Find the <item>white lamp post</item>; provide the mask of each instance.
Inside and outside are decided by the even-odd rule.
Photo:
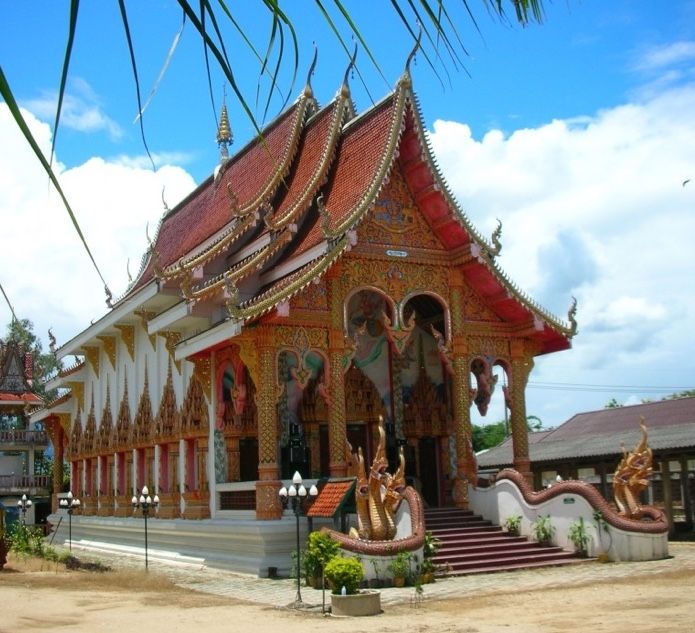
[[[154,498],[150,497],[148,488],[144,485],[140,497],[133,496],[131,502],[134,509],[140,508],[144,517],[145,537],[145,557],[146,571],[148,567],[148,525],[147,521],[151,507],[155,510],[157,509],[160,501],[158,495],[155,494]]]
[[[81,503],[79,499],[74,497],[72,492],[70,490],[67,495],[67,499],[64,498],[60,500],[59,505],[61,508],[66,509],[69,517],[69,548],[71,552],[72,539],[71,532],[71,525],[72,515],[75,510],[80,508]]]
[[[288,488],[282,487],[278,493],[285,508],[290,504],[296,519],[296,547],[297,569],[297,590],[295,604],[302,604],[301,589],[301,562],[300,558],[301,554],[299,522],[299,518],[302,513],[302,506],[304,501],[307,497],[307,490],[304,485],[300,473],[296,471],[292,480],[292,484]],[[308,492],[310,498],[316,497],[318,491],[315,485],[312,485]]]
[[[26,511],[32,507],[32,500],[27,498],[27,494],[23,494],[20,500],[18,500],[17,505],[22,513],[22,521],[25,526],[26,524]]]

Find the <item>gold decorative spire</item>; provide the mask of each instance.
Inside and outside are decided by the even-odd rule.
[[[228,114],[225,101],[223,103],[220,117],[220,121],[217,134],[217,143],[220,149],[220,155],[221,161],[227,160],[229,157],[228,147],[233,143],[233,136],[229,122]]]

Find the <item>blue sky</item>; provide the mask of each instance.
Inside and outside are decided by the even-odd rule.
[[[546,425],[557,425],[576,412],[601,407],[611,396],[626,402],[663,395],[660,391],[559,387],[555,384],[691,388],[695,367],[688,316],[695,308],[692,292],[695,184],[682,185],[695,171],[695,2],[617,1],[548,3],[545,23],[524,28],[495,20],[474,0],[480,34],[462,12],[463,3],[450,3],[469,54],[463,61],[467,72],[440,68],[443,87],[420,54],[413,69],[414,83],[442,170],[468,216],[486,234],[502,219],[504,250],[499,262],[512,279],[549,310],[563,317],[572,294],[579,299],[580,331],[573,350],[538,360],[529,391],[529,414],[538,415]],[[216,128],[199,41],[188,23],[164,79],[144,115],[147,140],[158,170],[148,169],[138,127],[133,123],[137,110],[129,61],[116,3],[91,2],[81,7],[62,126],[58,135],[56,157],[61,176],[89,242],[116,295],[126,290],[126,261],[133,275],[146,245],[145,225],[152,231],[162,212],[161,191],[170,207],[211,173],[217,162]],[[5,227],[1,281],[20,316],[32,319],[44,341],[49,325],[63,343],[104,312],[101,286],[42,173],[23,147],[0,104],[0,219]],[[7,3],[3,6],[0,64],[43,147],[48,147],[67,28],[67,1]],[[386,79],[380,78],[361,49],[357,60],[372,98],[354,75],[349,81],[359,111],[385,95],[398,79],[412,45],[387,2],[352,2],[356,19],[380,63]],[[317,99],[325,104],[340,86],[348,60],[309,1],[288,3],[301,43],[298,75],[289,100],[302,90],[316,41],[320,58],[312,82]],[[144,99],[150,92],[182,20],[172,0],[127,3]],[[241,86],[253,105],[259,67],[237,40],[229,51]],[[248,35],[262,48],[270,25],[246,1],[237,14]],[[252,137],[253,129],[228,89],[227,101],[235,137],[234,151]],[[213,72],[213,96],[219,108],[224,80]],[[29,257],[21,241],[32,237],[35,253]],[[287,93],[290,70],[286,66],[280,86]],[[499,402],[488,417],[492,422],[502,415]],[[9,322],[9,310],[2,304],[0,320]],[[277,114],[280,103],[274,100],[268,118]]]

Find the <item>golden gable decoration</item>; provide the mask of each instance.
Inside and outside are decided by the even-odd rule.
[[[429,225],[420,212],[400,169],[395,166],[391,172],[389,181],[376,201],[367,219],[358,229],[358,243],[365,242],[374,244],[398,246],[406,244],[410,247],[416,247],[428,249],[443,250],[442,244],[438,241]]]

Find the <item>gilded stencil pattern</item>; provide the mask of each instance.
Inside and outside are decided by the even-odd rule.
[[[441,250],[442,246],[433,233],[429,225],[420,212],[410,192],[400,169],[394,168],[391,173],[389,182],[375,203],[366,221],[358,227],[358,242],[366,242],[375,244],[399,246],[410,246]]]
[[[132,443],[135,445],[147,443],[150,437],[153,421],[151,400],[149,394],[149,386],[147,368],[145,366],[145,373],[143,391],[141,395],[133,425],[132,426]]]
[[[454,335],[459,335],[463,334],[463,316],[462,303],[461,288],[456,287],[451,290],[451,316]]]
[[[469,337],[469,349],[472,356],[476,356],[481,355],[493,359],[493,363],[495,359],[508,359],[510,355],[509,340],[504,337],[499,337],[488,336],[484,337]]]
[[[311,348],[322,350],[328,346],[328,340],[327,331],[323,328],[311,328],[280,326],[275,328],[275,342],[279,347],[292,348],[297,349],[303,354]]]
[[[500,322],[501,320],[483,301],[472,289],[467,286],[463,286],[463,293],[462,302],[464,319],[467,321],[487,321]]]
[[[115,432],[113,438],[114,447],[124,447],[128,442],[131,425],[131,415],[129,402],[127,377],[126,376],[124,387],[124,393],[120,403]]]
[[[94,399],[92,395],[92,401],[86,423],[82,439],[81,452],[86,455],[94,452],[94,444],[96,432],[96,418],[94,406]]]
[[[328,311],[328,294],[325,280],[321,278],[318,283],[311,283],[303,290],[291,299],[291,307],[294,309],[303,310]]]
[[[335,351],[330,353],[330,379],[331,399],[329,405],[329,453],[331,466],[345,463],[345,444],[346,422],[344,380],[340,351]]]
[[[464,356],[457,355],[454,359],[453,363],[454,369],[454,411],[456,426],[456,454],[458,467],[459,469],[465,464],[466,456],[466,445],[472,430],[470,419],[470,397],[468,375],[469,377],[469,365],[467,360]]]
[[[269,347],[265,347],[260,350],[260,369],[261,379],[258,391],[257,409],[258,417],[259,464],[277,464],[277,447],[275,423],[275,399],[274,387],[276,383],[275,372],[275,361],[273,349]]]
[[[81,411],[78,406],[78,410],[75,418],[73,422],[70,437],[70,454],[72,458],[76,456],[81,452],[82,434]]]
[[[402,300],[405,295],[415,292],[434,291],[442,297],[446,297],[448,292],[447,280],[448,276],[446,268],[437,266],[413,263],[405,261],[383,261],[377,260],[370,262],[363,259],[347,258],[343,261],[344,269],[344,283],[351,288],[370,285],[376,286],[385,292],[396,301]]]
[[[528,459],[529,455],[525,399],[525,390],[528,378],[533,365],[533,359],[529,357],[527,358],[516,358],[512,360],[512,375],[511,379],[512,397],[511,423],[514,440],[514,459]]]
[[[192,359],[194,364],[194,376],[200,384],[208,401],[212,401],[212,372],[210,356],[200,356]]]

